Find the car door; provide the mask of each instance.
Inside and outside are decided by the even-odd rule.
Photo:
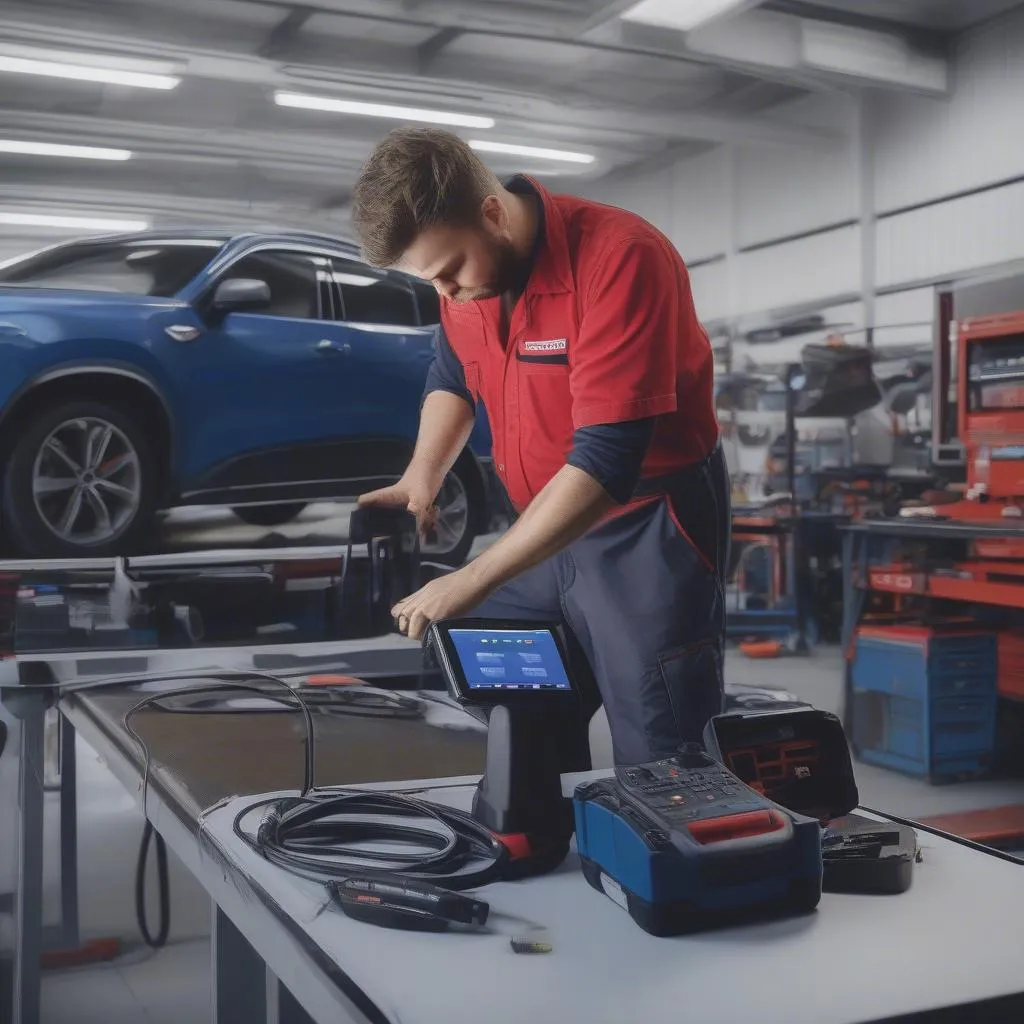
[[[415,293],[409,281],[400,275],[375,270],[352,258],[335,257],[332,263],[332,279],[336,287],[337,320],[334,331],[349,378],[349,403],[344,411],[346,427],[359,442],[352,452],[354,462],[349,471],[362,478],[370,471],[384,477],[398,476],[405,469],[418,428],[419,411],[427,374],[433,355],[434,326],[421,324]]]
[[[330,454],[329,442],[348,436],[345,409],[350,402],[352,377],[344,359],[346,342],[336,327],[330,260],[323,253],[283,248],[266,248],[244,255],[221,273],[212,288],[229,279],[254,279],[267,283],[271,301],[258,311],[230,312],[219,321],[214,318],[203,338],[180,351],[188,359],[193,388],[203,392],[204,402],[191,402],[193,422],[187,425],[188,451],[184,461],[188,477],[199,482],[186,489],[265,488],[268,492],[281,483],[293,488],[337,475],[337,459]]]

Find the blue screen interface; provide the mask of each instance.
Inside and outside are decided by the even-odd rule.
[[[571,686],[558,648],[550,630],[452,629],[450,635],[468,686],[472,689],[544,690],[570,690]]]

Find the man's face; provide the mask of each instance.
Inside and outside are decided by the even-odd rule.
[[[435,226],[421,233],[405,253],[400,264],[401,268],[432,282],[439,293],[456,302],[460,303],[493,298],[515,287],[521,273],[522,263],[511,241],[506,213],[497,197],[491,196],[484,201],[479,224],[466,227]]]

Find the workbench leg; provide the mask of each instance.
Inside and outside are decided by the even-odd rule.
[[[60,867],[61,903],[60,946],[66,949],[75,949],[79,944],[77,798],[76,745],[76,732],[71,722],[61,714],[59,742],[60,794]]]
[[[21,736],[19,794],[19,855],[15,923],[16,931],[13,988],[13,1020],[19,1024],[39,1024],[41,1017],[41,972],[43,897],[44,729],[45,705],[41,695],[26,694],[16,702]]]
[[[212,907],[211,951],[212,957],[212,1008],[211,1019],[214,1024],[256,1024],[267,1021],[267,973],[265,963],[242,934],[215,903]]]
[[[268,1024],[316,1024],[313,1019],[298,1002],[287,987],[275,977],[268,972],[267,984],[268,990]]]

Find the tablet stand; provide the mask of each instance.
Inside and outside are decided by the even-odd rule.
[[[483,824],[506,841],[513,857],[504,876],[514,878],[544,873],[557,867],[565,858],[574,829],[572,802],[563,796],[561,785],[562,762],[567,732],[582,721],[582,717],[559,713],[552,709],[525,709],[497,704],[486,708],[488,729],[485,770],[474,797],[473,814]]]

